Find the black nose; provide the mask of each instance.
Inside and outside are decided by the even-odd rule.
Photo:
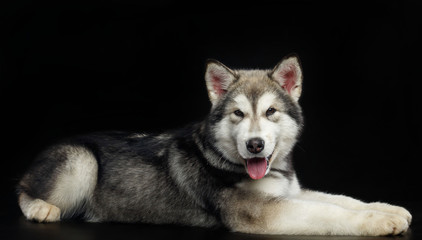
[[[253,138],[249,140],[246,143],[247,150],[252,153],[259,153],[263,150],[265,145],[265,141],[263,139],[259,138]]]

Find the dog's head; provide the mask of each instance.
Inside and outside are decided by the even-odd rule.
[[[272,166],[283,167],[283,161],[293,148],[302,125],[301,109],[297,103],[302,91],[302,70],[297,55],[289,55],[279,62],[273,70],[232,70],[215,60],[208,60],[205,78],[209,97],[212,104],[212,110],[209,118],[210,132],[213,136],[214,143],[218,151],[223,155],[224,159],[238,165],[244,165],[247,172],[252,179],[262,179],[270,170]]]

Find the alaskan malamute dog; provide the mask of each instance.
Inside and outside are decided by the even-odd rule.
[[[334,195],[301,189],[292,165],[292,150],[301,131],[303,120],[298,100],[302,90],[302,70],[297,55],[288,55],[271,70],[232,70],[215,60],[209,60],[206,67],[205,80],[212,107],[206,120],[175,131],[154,135],[120,132],[100,133],[77,137],[58,143],[42,153],[23,177],[18,186],[18,196],[20,208],[27,219],[39,222],[54,222],[77,216],[90,222],[139,222],[161,224],[176,224],[207,227],[223,227],[233,231],[261,234],[342,235],[395,235],[405,232],[408,228],[412,218],[409,212],[404,208],[383,203],[364,203],[346,196]]]

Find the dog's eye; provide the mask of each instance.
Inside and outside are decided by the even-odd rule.
[[[268,108],[266,112],[266,116],[268,117],[272,115],[276,112],[276,109],[271,107],[269,108]]]
[[[239,110],[235,110],[234,113],[236,116],[243,118],[244,117],[244,113],[243,112]]]

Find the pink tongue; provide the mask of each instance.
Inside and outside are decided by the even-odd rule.
[[[260,179],[264,177],[267,169],[267,162],[265,158],[254,158],[250,159],[247,159],[247,167],[249,176],[253,179]]]

